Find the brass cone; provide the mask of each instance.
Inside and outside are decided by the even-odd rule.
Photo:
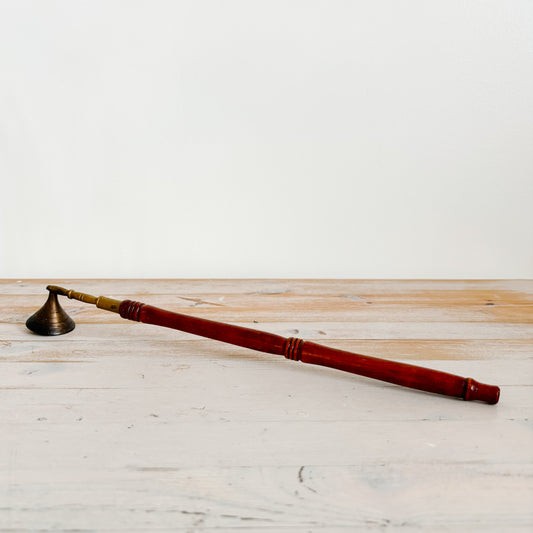
[[[46,303],[26,321],[26,326],[32,331],[37,334],[46,336],[61,335],[72,331],[75,327],[75,323],[64,310],[59,303],[56,293],[50,292]]]

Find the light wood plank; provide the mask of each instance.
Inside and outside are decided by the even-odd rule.
[[[178,469],[162,466],[132,466],[124,470],[111,470],[105,473],[109,484],[131,488],[126,492],[116,492],[111,503],[104,492],[93,491],[101,481],[102,471],[93,472],[85,484],[79,482],[74,472],[63,470],[54,476],[52,488],[39,483],[39,476],[29,472],[25,477],[26,487],[17,486],[8,505],[13,505],[13,526],[23,529],[40,519],[54,514],[61,516],[60,526],[65,529],[75,527],[79,522],[79,501],[86,501],[85,511],[93,530],[105,528],[111,520],[118,531],[171,528],[242,528],[275,530],[282,528],[338,528],[353,530],[382,530],[386,528],[465,528],[469,529],[473,516],[479,527],[508,531],[509,524],[526,527],[531,519],[531,513],[528,509],[528,478],[533,473],[530,467],[524,471],[518,464],[495,464],[490,466],[478,463],[448,467],[437,464],[419,463],[415,465],[394,463],[335,467],[300,465],[281,467],[224,467],[215,472],[207,467]],[[28,510],[18,508],[15,497],[24,493],[33,504]],[[496,483],[500,484],[502,497],[494,501],[491,487]],[[56,528],[58,524],[46,519],[40,525],[44,528]],[[453,518],[446,517],[445,510],[453,510]]]
[[[329,279],[325,280],[293,279],[115,279],[55,279],[7,280],[0,280],[0,294],[44,294],[46,285],[56,284],[86,292],[102,294],[110,291],[110,296],[122,294],[128,295],[185,294],[213,294],[220,293],[225,295],[255,293],[267,295],[281,295],[295,291],[300,291],[304,294],[348,294],[369,291],[378,292],[385,295],[402,294],[412,291],[460,291],[479,290],[493,293],[497,291],[515,291],[523,295],[533,295],[533,280],[361,280]]]
[[[297,336],[310,340],[324,341],[328,339],[389,340],[433,340],[496,339],[533,339],[533,324],[499,323],[495,324],[463,322],[299,322],[291,318],[283,322],[231,322],[235,324],[270,332],[285,336]],[[108,324],[104,327],[100,324],[79,324],[67,338],[85,342],[93,340],[134,341],[152,341],[155,337],[159,340],[191,340],[196,337],[186,333],[150,325],[127,322],[118,317],[117,322]],[[5,341],[56,342],[54,338],[42,338],[29,334],[22,322],[14,324],[0,323],[0,338]]]
[[[31,342],[22,340],[0,341],[0,363],[17,361],[36,362],[72,362],[97,361],[105,357],[117,358],[135,355],[170,358],[179,362],[183,356],[197,354],[203,358],[213,356],[259,358],[266,357],[246,349],[214,341],[197,338],[183,339],[147,340],[134,346],[130,341],[117,339],[112,345],[106,345],[97,340],[80,340],[72,336],[45,342]],[[385,358],[411,360],[490,360],[497,359],[516,360],[533,358],[532,339],[470,339],[452,340],[424,339],[420,340],[402,339],[385,340],[381,339],[366,340],[348,339],[332,339],[330,336],[315,337],[326,345],[343,350]]]

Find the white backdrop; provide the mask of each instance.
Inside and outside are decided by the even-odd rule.
[[[455,278],[533,277],[533,1],[249,1],[0,1],[0,277],[334,277]]]

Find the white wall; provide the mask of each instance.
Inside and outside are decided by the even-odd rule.
[[[0,2],[0,277],[443,277],[533,277],[533,1],[249,1],[11,1]]]

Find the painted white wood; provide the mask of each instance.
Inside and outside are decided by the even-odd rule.
[[[94,531],[367,531],[530,531],[533,526],[533,333],[531,324],[515,321],[503,311],[500,322],[423,322],[421,307],[431,302],[431,283],[423,282],[427,294],[417,304],[420,315],[416,322],[338,321],[333,296],[345,282],[327,281],[286,282],[324,296],[324,321],[300,322],[291,309],[280,321],[254,324],[254,307],[231,308],[239,323],[287,335],[300,335],[347,349],[366,348],[365,353],[398,359],[500,385],[503,393],[497,407],[448,399],[325,368],[306,365],[161,328],[126,322],[105,311],[94,312],[68,336],[42,339],[24,329],[22,316],[30,304],[40,305],[39,282],[30,281],[34,299],[4,305],[21,284],[0,282],[5,291],[1,312],[10,321],[0,323],[0,531],[71,530]],[[279,309],[289,294],[269,294],[270,281],[214,282],[190,282],[176,281],[186,295],[199,294],[209,300],[209,287],[228,287],[227,298],[253,289],[261,307],[267,310],[273,297]],[[149,301],[163,286],[169,291],[172,281],[154,281],[154,295],[147,292],[152,282],[128,280],[94,281],[102,294],[116,294],[115,288],[131,288],[134,298]],[[532,282],[477,282],[484,295],[516,285],[520,306],[532,309],[527,296]],[[436,291],[469,289],[470,282],[435,282]],[[388,282],[392,293],[400,294],[404,282]],[[475,305],[470,295],[462,293],[465,308]],[[435,294],[435,306],[442,304],[443,294]],[[84,280],[82,289],[91,291],[91,280]],[[406,282],[405,292],[412,290],[412,282]]]

